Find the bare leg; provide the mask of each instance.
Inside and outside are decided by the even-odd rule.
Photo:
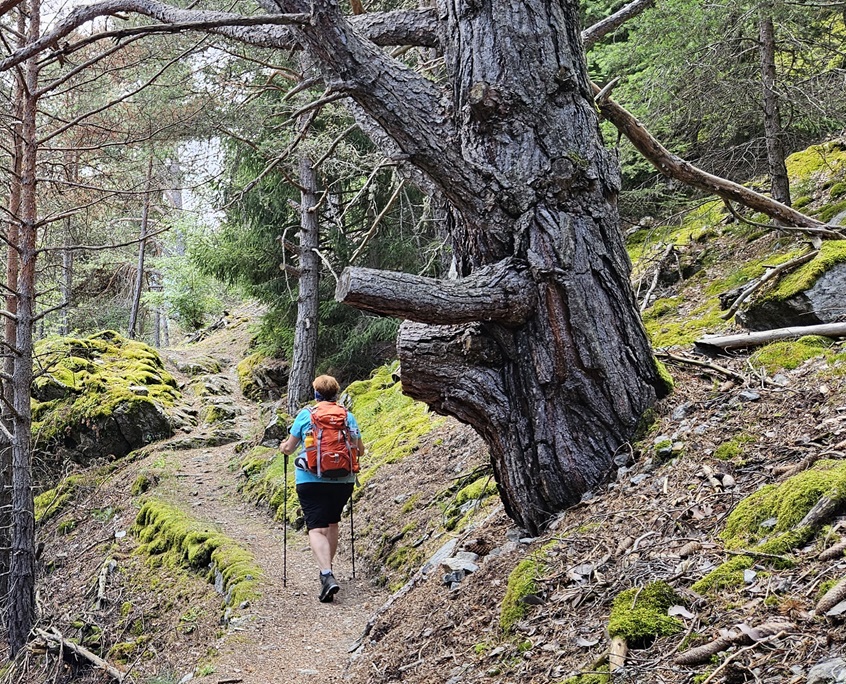
[[[337,522],[329,525],[326,535],[328,539],[330,547],[330,568],[337,551],[339,538],[339,526]]]
[[[337,546],[337,525],[335,525],[334,549],[332,543],[331,527],[327,528],[316,528],[309,530],[308,534],[311,549],[321,572],[331,570],[334,551]]]

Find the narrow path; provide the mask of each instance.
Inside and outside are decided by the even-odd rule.
[[[383,600],[383,595],[357,572],[359,578],[352,580],[349,550],[349,527],[342,526],[342,542],[336,563],[336,575],[342,587],[332,604],[321,604],[316,597],[319,585],[316,568],[304,532],[288,531],[287,587],[283,587],[283,532],[281,523],[273,520],[268,512],[243,501],[237,491],[239,471],[231,466],[238,458],[234,443],[214,448],[198,448],[175,452],[180,465],[177,477],[160,493],[192,513],[194,517],[211,522],[253,554],[264,573],[260,598],[245,613],[245,619],[235,619],[216,645],[220,655],[214,660],[215,672],[193,679],[198,682],[238,681],[249,684],[337,682],[341,680],[348,660],[348,648],[359,638],[370,615]],[[235,420],[235,428],[245,439],[261,430],[257,406],[240,395],[233,359],[220,375],[230,389],[229,396],[242,412]],[[167,442],[156,451],[168,451]],[[190,351],[170,354],[190,355]]]

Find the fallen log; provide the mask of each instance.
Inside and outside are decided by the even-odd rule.
[[[807,326],[800,326],[781,328],[763,331],[721,336],[716,335],[703,337],[695,341],[695,346],[705,348],[737,349],[763,345],[780,340],[812,335],[828,337],[846,337],[846,323],[839,322]]]
[[[88,661],[98,668],[107,673],[110,677],[118,682],[122,682],[125,674],[107,662],[84,647],[66,639],[57,631],[49,632],[39,628],[35,628],[35,633],[47,642],[56,644],[64,650],[84,659]]]

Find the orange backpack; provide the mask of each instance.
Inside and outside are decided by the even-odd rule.
[[[304,445],[307,469],[321,478],[340,478],[359,472],[357,436],[353,435],[347,423],[347,410],[337,403],[323,401],[309,409],[311,416],[311,423],[304,433]]]

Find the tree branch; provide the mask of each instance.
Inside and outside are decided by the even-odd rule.
[[[347,268],[341,274],[335,296],[337,301],[380,314],[426,323],[449,325],[483,321],[493,321],[510,326],[517,326],[523,323],[532,315],[536,305],[535,286],[522,268],[509,258],[481,269],[460,280],[439,280],[410,274],[362,268]]]
[[[594,44],[632,18],[636,16],[654,5],[655,0],[634,0],[616,12],[582,31],[582,37],[584,48],[586,52],[592,48]]]
[[[706,335],[695,341],[696,346],[707,348],[737,349],[758,346],[779,340],[810,335],[816,335],[830,337],[846,337],[846,322],[814,325],[790,327],[754,332],[723,336],[711,335]]]
[[[715,194],[725,200],[738,202],[754,210],[759,211],[785,224],[802,228],[804,233],[843,238],[842,234],[829,229],[825,224],[774,200],[741,185],[708,173],[671,153],[652,136],[632,114],[610,99],[604,98],[597,103],[602,114],[623,134],[628,138],[639,152],[664,175],[704,191]],[[600,88],[595,84],[591,84],[595,94],[600,92]]]

